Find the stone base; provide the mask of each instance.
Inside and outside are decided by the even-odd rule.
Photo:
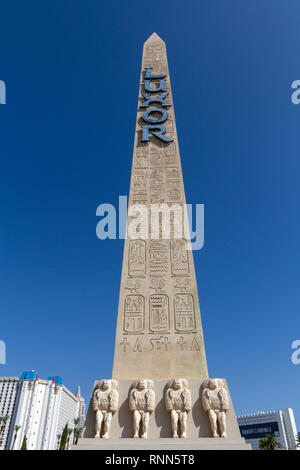
[[[119,401],[118,408],[112,419],[108,439],[94,439],[95,433],[95,414],[90,403],[86,421],[86,426],[83,438],[79,440],[79,445],[73,448],[78,450],[85,449],[105,450],[124,449],[147,449],[151,450],[160,449],[164,450],[189,449],[251,449],[250,445],[246,444],[244,439],[242,439],[226,381],[222,379],[223,386],[228,390],[229,408],[226,414],[226,426],[227,438],[213,438],[208,416],[203,410],[201,400],[202,386],[203,380],[189,379],[188,384],[191,395],[192,407],[187,420],[187,439],[173,439],[170,415],[166,410],[164,398],[168,380],[154,380],[155,400],[155,409],[150,418],[148,433],[148,439],[133,439],[133,416],[129,409],[128,396],[133,380],[118,380]],[[95,381],[93,393],[99,381]]]
[[[135,439],[131,438],[107,439],[82,438],[78,440],[78,445],[72,446],[72,450],[129,450],[133,451],[146,450],[154,450],[158,451],[165,450],[180,450],[184,451],[189,450],[252,450],[251,445],[246,443],[243,438],[209,438],[187,439],[160,438],[158,439]]]

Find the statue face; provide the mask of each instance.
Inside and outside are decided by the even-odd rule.
[[[175,379],[173,383],[173,388],[176,389],[176,390],[181,388],[181,380],[179,379]]]
[[[209,387],[212,389],[216,389],[217,387],[217,381],[213,379],[211,381],[210,379]]]
[[[102,389],[104,390],[108,390],[110,387],[110,381],[108,380],[104,380],[102,384]]]
[[[146,389],[147,386],[146,381],[147,380],[141,379],[138,383],[138,388],[139,390],[143,390]]]

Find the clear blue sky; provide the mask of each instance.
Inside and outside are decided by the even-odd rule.
[[[1,4],[1,43],[0,78],[7,84],[7,105],[0,105],[1,199],[0,249],[0,301],[1,321],[0,338],[7,343],[7,365],[0,365],[0,375],[19,375],[25,369],[35,369],[43,379],[50,375],[61,375],[66,386],[74,391],[78,383],[88,401],[94,379],[111,376],[123,246],[123,241],[101,241],[96,238],[96,207],[103,202],[117,203],[119,195],[128,195],[142,46],[148,36],[155,31],[166,41],[168,54],[187,201],[205,204],[205,247],[194,255],[210,376],[227,377],[237,413],[293,407],[300,428],[299,384],[300,367],[291,363],[291,342],[300,338],[299,312],[300,298],[299,208],[300,190],[300,106],[291,104],[291,82],[300,78],[299,28],[300,6],[298,1],[241,0],[104,1],[88,0],[12,1]]]

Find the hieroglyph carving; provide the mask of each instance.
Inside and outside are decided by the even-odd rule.
[[[169,303],[167,295],[159,294],[154,294],[150,296],[149,301],[150,306],[149,308],[150,320],[149,325],[150,323],[150,330],[153,332],[164,332],[168,331],[170,327],[169,308]]]
[[[186,293],[190,291],[190,287],[191,283],[190,279],[186,278],[175,278],[176,285],[174,286],[178,291],[179,292],[186,292]]]
[[[180,275],[184,276],[189,273],[189,269],[188,252],[186,248],[186,239],[180,240],[171,240],[171,269],[173,275]]]
[[[149,264],[150,262],[149,271],[150,274],[158,274],[162,275],[168,272],[168,251],[166,246],[161,243],[157,241],[150,241],[149,258]]]
[[[168,146],[165,147],[165,155],[167,156],[176,155],[176,146],[175,142],[171,142]]]
[[[146,47],[146,55],[153,60],[161,59],[162,54],[164,50],[164,48],[162,44],[151,44]]]
[[[154,337],[150,339],[151,349],[151,351],[162,351],[162,352],[170,350],[168,349],[169,345],[171,344],[167,336],[162,336],[158,337]]]
[[[137,279],[128,279],[127,282],[127,286],[126,284],[125,289],[129,290],[131,294],[133,293],[137,293],[137,290],[140,288],[141,284],[141,280]]]
[[[144,329],[144,296],[137,294],[130,294],[125,297],[124,316],[124,332],[131,334],[136,334],[142,332]]]
[[[163,290],[165,286],[166,280],[161,278],[155,278],[151,279],[151,284],[150,288],[155,290],[155,293],[158,294],[163,294]]]
[[[175,323],[175,327],[176,331],[184,333],[188,333],[193,331],[196,327],[195,322],[195,317],[193,295],[186,293],[176,294],[174,300]]]
[[[223,386],[222,387],[223,383],[218,384],[218,381],[215,379],[209,379],[203,384],[202,401],[202,405],[204,410],[208,415],[212,431],[213,437],[219,437],[217,426],[219,422],[220,430],[220,437],[227,437],[226,432],[226,413],[228,410],[229,404],[228,395],[226,390]]]
[[[150,414],[153,412],[155,405],[155,394],[153,388],[153,381],[148,379],[141,379],[133,384],[133,387],[129,395],[129,408],[132,413],[133,411],[133,427],[134,433],[133,437],[136,438],[140,437],[143,438],[147,438],[148,427],[150,418]]]
[[[134,345],[133,350],[133,352],[142,352],[142,349],[139,339],[137,338]]]
[[[172,186],[168,188],[167,189],[166,193],[168,201],[171,202],[176,202],[180,201],[181,197],[181,191],[179,190],[178,185],[176,186]]]
[[[128,269],[129,277],[138,277],[145,276],[146,272],[146,244],[144,240],[131,240],[129,243]]]
[[[92,403],[92,410],[96,412],[95,429],[95,438],[108,438],[109,431],[113,414],[114,414],[117,409],[118,405],[119,395],[117,390],[118,386],[118,382],[115,380],[102,380],[97,386],[96,390],[94,391]],[[102,423],[104,434],[101,437],[101,433]]]
[[[173,438],[178,438],[178,433],[179,423],[181,429],[180,438],[186,438],[187,434],[187,414],[191,409],[191,395],[188,389],[188,383],[186,379],[173,379],[167,384],[167,389],[165,395],[165,403],[167,411],[171,413],[171,419]]]

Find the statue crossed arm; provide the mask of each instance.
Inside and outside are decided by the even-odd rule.
[[[168,386],[165,396],[165,403],[167,411],[171,413],[171,419],[173,438],[178,438],[178,426],[180,423],[181,431],[180,438],[186,438],[187,428],[187,414],[191,409],[191,396],[190,392],[188,388],[188,383],[186,379],[173,379],[168,383],[167,388]]]
[[[202,394],[202,406],[204,410],[208,415],[212,431],[213,437],[219,437],[217,429],[217,423],[219,422],[221,433],[221,437],[227,437],[226,430],[226,412],[228,411],[229,405],[228,395],[226,389],[223,387],[218,385],[217,379],[211,379],[204,383],[204,388]]]
[[[108,438],[109,431],[113,414],[117,411],[119,396],[117,389],[118,383],[114,380],[103,380],[98,384],[93,396],[92,408],[96,412],[95,433],[96,431],[95,438],[100,438],[102,423],[104,428],[104,432],[101,438]]]
[[[133,411],[133,419],[134,439],[139,437],[140,426],[142,428],[141,437],[143,438],[147,438],[148,428],[150,418],[150,414],[154,411],[155,405],[155,394],[153,388],[153,381],[148,379],[141,379],[133,384],[133,388],[129,395],[129,408],[132,413]]]

